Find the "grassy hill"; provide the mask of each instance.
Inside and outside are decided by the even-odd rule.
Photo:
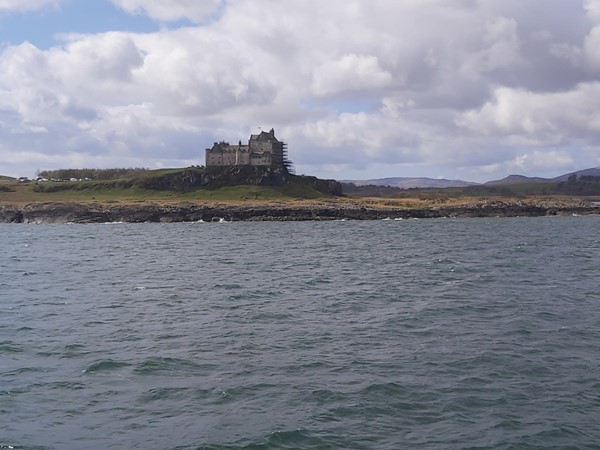
[[[239,201],[293,199],[318,199],[342,193],[338,183],[332,180],[320,180],[314,177],[296,176],[278,169],[250,167],[241,167],[225,169],[209,169],[197,167],[180,169],[142,170],[133,171],[117,178],[74,181],[35,181],[24,183],[5,177],[0,178],[0,202],[67,201],[126,201],[130,202],[149,201],[212,201],[235,200]],[[74,177],[79,173],[75,170],[70,170],[69,174]],[[102,178],[102,174],[97,172],[98,178]]]

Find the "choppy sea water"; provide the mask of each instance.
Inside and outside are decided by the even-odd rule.
[[[536,218],[340,222],[50,225],[0,225],[0,449],[573,449],[600,448],[600,217]]]

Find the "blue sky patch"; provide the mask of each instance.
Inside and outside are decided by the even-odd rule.
[[[47,7],[39,11],[20,13],[16,12],[6,13],[0,13],[0,43],[4,45],[8,44],[17,45],[27,41],[41,49],[47,49],[61,42],[57,35],[69,33],[79,33],[92,34],[113,31],[144,32],[154,32],[160,29],[162,25],[143,15],[131,15],[117,7],[107,0],[84,1],[80,0],[71,0],[64,3],[58,8]],[[174,28],[180,26],[187,25],[187,22],[168,24]]]

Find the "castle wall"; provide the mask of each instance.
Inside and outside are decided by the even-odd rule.
[[[270,152],[266,152],[262,153],[250,153],[250,165],[257,166],[268,166],[272,165],[272,156]]]
[[[267,152],[265,151],[271,152],[273,146],[271,142],[265,141],[251,141],[250,144],[250,148],[252,151],[259,152]]]
[[[233,146],[226,143],[215,144],[215,146],[211,149],[206,149],[205,158],[206,166],[222,166],[245,165],[250,164],[250,155],[248,146]]]
[[[246,149],[239,151],[238,154],[236,162],[237,165],[247,165],[251,164],[251,157],[250,152]]]
[[[205,162],[206,166],[219,166],[223,165],[223,161],[222,154],[221,152],[215,152],[210,149],[206,149]]]

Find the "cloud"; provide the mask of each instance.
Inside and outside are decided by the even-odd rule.
[[[161,0],[111,0],[115,5],[132,14],[144,14],[158,21],[167,22],[177,21],[186,19],[197,23],[201,23],[214,14],[220,7],[224,0],[171,0],[167,1]]]
[[[584,0],[583,5],[585,10],[591,19],[596,23],[600,23],[600,0]]]
[[[513,136],[528,137],[531,145],[555,145],[570,139],[580,139],[595,143],[600,140],[600,113],[597,108],[595,99],[600,95],[600,82],[582,84],[569,91],[552,93],[534,93],[521,89],[499,88],[494,91],[494,98],[478,109],[469,111],[461,115],[457,121],[458,125],[468,128],[474,133],[508,137]]]
[[[566,151],[550,151],[544,152],[538,151],[534,151],[519,156],[507,164],[507,167],[514,172],[523,173],[540,172],[549,169],[560,169],[560,168],[573,163],[572,157]]]
[[[496,17],[485,24],[482,31],[482,45],[480,49],[471,53],[466,59],[461,68],[461,70],[468,74],[480,74],[508,67],[514,70],[516,65],[522,64],[522,59],[519,53],[520,41],[517,32],[517,24],[515,19],[503,17]]]
[[[312,91],[318,96],[329,96],[346,92],[379,89],[389,86],[393,78],[389,72],[381,68],[377,57],[373,56],[361,56],[353,54],[343,56],[335,61],[326,62],[315,71],[312,87]]]
[[[591,31],[586,38],[583,48],[583,53],[586,59],[587,65],[591,68],[594,73],[600,73],[600,26],[595,26]]]
[[[63,0],[0,0],[0,12],[5,11],[31,11],[43,8],[49,6],[57,7]]]
[[[47,59],[50,65],[49,69],[54,78],[61,79],[68,88],[72,88],[80,83],[86,85],[88,89],[93,88],[89,82],[109,84],[112,89],[115,83],[126,83],[132,81],[133,71],[144,64],[144,56],[131,37],[123,33],[106,33],[101,35],[76,38],[63,49],[54,49],[47,53]]]
[[[32,166],[47,166],[50,154],[61,164],[89,159],[90,163],[114,165],[125,161],[142,167],[203,162],[202,150],[216,139],[243,140],[259,127],[275,127],[279,136],[289,142],[290,154],[300,172],[347,178],[362,171],[368,177],[391,175],[430,175],[476,179],[520,166],[527,170],[568,171],[576,164],[599,164],[600,119],[593,101],[600,93],[597,75],[600,70],[598,0],[532,0],[525,6],[518,0],[455,1],[339,0],[288,0],[284,2],[266,0],[190,1],[110,0],[131,14],[144,14],[164,23],[184,19],[199,24],[149,33],[120,32],[66,35],[62,44],[44,51],[28,43],[2,48],[0,58],[0,159],[24,166],[20,154],[30,155]]]

